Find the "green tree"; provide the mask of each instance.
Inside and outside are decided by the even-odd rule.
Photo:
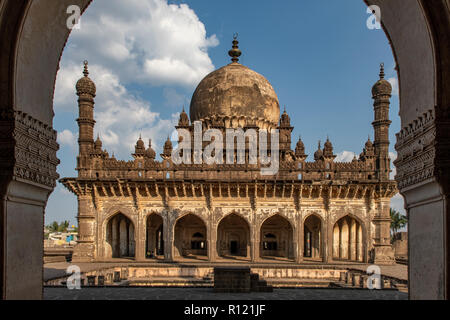
[[[407,217],[396,210],[392,208],[390,208],[391,226],[390,225],[392,237],[394,237],[397,232],[407,224]]]
[[[65,221],[60,223],[59,224],[56,220],[49,225],[47,227],[50,232],[66,232],[68,229],[70,225],[70,223],[69,221]]]
[[[52,222],[49,226],[48,224],[47,228],[48,228],[50,232],[58,232],[59,228],[59,225],[57,221]]]
[[[62,232],[66,232],[69,227],[70,223],[69,221],[66,221],[62,222],[59,226],[59,231]]]

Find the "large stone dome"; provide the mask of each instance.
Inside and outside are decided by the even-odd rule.
[[[273,128],[277,126],[280,116],[280,109],[277,96],[273,88],[267,79],[263,76],[237,62],[237,57],[233,57],[233,50],[229,52],[233,58],[233,62],[209,74],[200,82],[193,95],[190,107],[190,114],[191,122],[198,121],[203,121],[208,124],[217,125],[224,125],[227,127],[232,127],[257,126],[261,128]],[[237,48],[237,40],[234,46],[233,48]]]

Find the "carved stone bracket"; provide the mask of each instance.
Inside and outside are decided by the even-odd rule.
[[[400,190],[413,185],[419,183],[433,177],[435,169],[436,148],[434,143],[436,136],[435,116],[433,110],[430,110],[401,130],[397,135],[397,142],[395,146],[398,156],[394,163],[397,168],[396,180],[400,182],[398,186]]]
[[[55,169],[59,163],[56,153],[60,146],[56,143],[57,133],[52,127],[33,118],[27,114],[20,111],[7,112],[5,111],[0,113],[0,136],[15,142],[8,144],[2,144],[2,150],[0,150],[0,167],[6,171],[12,169],[12,179],[21,180],[42,186],[48,189],[53,189],[56,185],[56,181],[59,177]]]

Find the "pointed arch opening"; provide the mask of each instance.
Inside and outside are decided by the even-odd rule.
[[[118,213],[111,217],[108,222],[106,229],[106,251],[105,256],[108,258],[135,258],[135,230],[133,222],[127,217],[123,213]]]
[[[231,258],[237,258],[241,257],[248,258],[250,257],[250,227],[246,220],[240,216],[234,213],[232,213],[221,220],[219,224],[217,233],[218,237],[217,244],[217,252],[220,257]]]
[[[303,256],[309,258],[314,259],[318,259],[322,258],[322,223],[321,219],[317,216],[313,214],[306,218],[304,225],[304,247]]]
[[[146,227],[146,258],[155,259],[159,258],[164,259],[164,231],[163,218],[158,214],[154,213],[147,216]]]
[[[287,259],[294,259],[293,240],[293,229],[289,221],[284,217],[279,214],[277,214],[264,221],[265,222],[261,225],[260,238],[260,257],[264,259],[278,259],[282,258]]]
[[[177,257],[184,257],[198,259],[203,259],[208,256],[207,245],[207,230],[206,225],[202,219],[193,214],[187,214],[178,220],[175,225],[175,237],[174,241],[175,255]]]
[[[360,262],[364,261],[364,248],[363,229],[361,223],[356,219],[350,216],[345,216],[336,222],[333,229],[333,259],[338,260],[356,261]]]

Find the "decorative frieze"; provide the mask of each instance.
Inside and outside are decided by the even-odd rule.
[[[400,182],[398,186],[400,190],[428,179],[434,175],[435,167],[436,151],[434,142],[436,138],[436,129],[434,111],[429,110],[400,131],[397,135],[397,142],[395,146],[398,153],[397,159],[393,162],[397,168],[397,174],[395,178]]]
[[[3,110],[0,114],[0,136],[12,142],[8,144],[2,144],[4,149],[0,150],[0,166],[6,169],[11,168],[13,178],[31,182],[45,187],[51,189],[56,186],[56,181],[59,177],[55,169],[59,163],[56,153],[60,146],[56,141],[57,135],[56,131],[50,126],[40,121],[21,111],[12,111],[8,112]],[[13,151],[15,157],[10,157]]]

